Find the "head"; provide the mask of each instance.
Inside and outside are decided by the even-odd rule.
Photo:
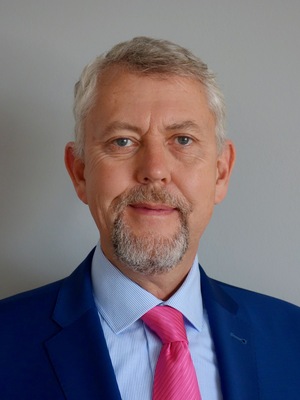
[[[86,117],[93,106],[96,98],[98,89],[97,84],[102,74],[114,66],[118,66],[132,72],[147,76],[152,75],[157,75],[164,76],[175,75],[183,77],[188,77],[199,81],[205,89],[208,103],[211,111],[215,117],[216,125],[216,137],[218,150],[221,151],[225,142],[226,137],[225,130],[225,105],[223,95],[218,86],[213,72],[209,70],[206,64],[188,50],[178,45],[166,40],[162,40],[145,37],[136,37],[131,40],[117,44],[109,51],[99,56],[84,68],[79,81],[75,84],[75,96],[73,109],[75,120],[75,150],[78,156],[82,157],[84,152],[84,146],[85,136],[84,125]]]
[[[169,42],[141,37],[118,45],[105,55],[98,58],[83,71],[80,81],[76,84],[74,109],[76,124],[76,141],[66,146],[66,164],[79,198],[88,205],[99,230],[102,249],[107,257],[122,270],[151,276],[168,272],[181,265],[189,268],[197,251],[200,238],[210,219],[214,205],[220,202],[225,196],[234,160],[234,147],[224,136],[224,108],[223,99],[213,76],[205,64],[185,49]]]

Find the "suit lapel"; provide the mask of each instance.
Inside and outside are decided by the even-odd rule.
[[[60,290],[53,316],[56,323],[60,325],[61,329],[59,333],[46,342],[46,346],[50,360],[67,400],[79,400],[83,399],[96,400],[102,399],[109,400],[121,400],[119,391],[103,333],[100,323],[98,313],[93,300],[89,269],[91,264],[92,255],[91,253],[78,269],[68,278],[64,282]]]
[[[203,300],[208,316],[216,353],[221,382],[222,391],[224,400],[251,400],[260,398],[259,393],[257,372],[253,339],[251,336],[252,331],[249,320],[246,313],[221,287],[219,283],[207,277],[201,268],[201,283]]]
[[[60,290],[53,316],[54,321],[61,327],[60,332],[45,343],[48,355],[67,400],[80,400],[84,398],[91,400],[121,400],[121,398],[93,297],[90,276],[90,267],[93,253],[91,253],[83,263],[74,272],[71,276],[64,281]],[[224,400],[248,400],[259,399],[258,383],[253,340],[251,336],[251,327],[246,313],[222,288],[219,283],[207,277],[201,268],[201,281],[203,301],[208,316],[216,353],[220,375],[222,391]]]

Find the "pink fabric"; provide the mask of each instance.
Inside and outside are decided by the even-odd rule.
[[[154,380],[153,393],[153,400],[201,400],[201,397],[195,371],[188,347],[188,343],[182,314],[175,309],[168,306],[157,306],[152,309],[141,318],[149,328],[154,331],[161,340],[163,344],[156,367]]]

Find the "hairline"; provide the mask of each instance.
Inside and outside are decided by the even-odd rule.
[[[102,76],[111,69],[119,69],[136,75],[152,77],[156,79],[167,79],[171,77],[181,77],[193,80],[199,82],[204,89],[209,110],[212,112],[215,122],[215,133],[218,150],[218,152],[222,152],[226,140],[225,129],[225,108],[223,96],[215,80],[215,76],[211,79],[203,75],[195,68],[185,68],[181,65],[172,65],[167,68],[164,66],[154,66],[146,68],[140,65],[132,64],[125,60],[113,60],[107,59],[107,53],[99,56],[89,65],[85,68],[94,68],[94,72],[91,74],[92,78],[92,82],[89,86],[90,93],[87,97],[87,101],[83,101],[83,107],[80,108],[76,102],[77,91],[80,80],[75,86],[75,101],[74,105],[75,125],[75,153],[79,158],[83,158],[84,153],[85,133],[84,125],[87,117],[95,105],[99,91],[98,87]],[[79,116],[78,107],[81,112]]]

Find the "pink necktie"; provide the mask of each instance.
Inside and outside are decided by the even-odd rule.
[[[156,306],[145,314],[142,319],[149,328],[154,331],[161,340],[163,345],[157,363],[155,373],[153,391],[153,400],[201,400],[201,397],[195,371],[188,347],[188,343],[182,314],[175,309],[168,306]]]

